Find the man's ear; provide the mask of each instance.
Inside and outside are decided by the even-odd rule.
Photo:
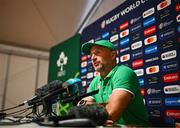
[[[115,59],[117,55],[116,51],[112,51],[111,53],[112,59]]]

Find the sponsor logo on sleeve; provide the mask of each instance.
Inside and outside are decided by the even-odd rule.
[[[171,117],[178,118],[179,120],[180,116],[180,110],[166,110],[166,115],[167,117]]]
[[[176,57],[177,55],[177,54],[176,50],[172,50],[172,51],[165,52],[161,54],[161,59],[164,60],[168,60]]]
[[[130,60],[130,54],[126,54],[122,56],[121,55],[120,60],[121,62],[125,62],[129,60]]]
[[[163,64],[162,67],[163,72],[164,71],[168,71],[177,70],[178,66],[178,65],[177,61],[171,61],[173,62],[168,62]]]
[[[143,76],[144,74],[144,70],[142,69],[137,69],[133,71],[135,72],[137,76]]]
[[[120,41],[120,46],[123,46],[128,44],[129,42],[129,38],[125,38],[121,40]]]
[[[127,29],[121,32],[120,33],[120,38],[122,38],[129,35],[129,29]]]
[[[155,13],[155,8],[153,7],[149,9],[144,12],[143,13],[143,18],[145,18]]]
[[[157,45],[152,45],[154,46],[150,46],[146,48],[145,49],[145,54],[147,55],[155,53],[159,50],[158,49]]]
[[[171,0],[164,0],[164,1],[158,4],[157,7],[158,12],[159,11],[167,7],[171,4]]]
[[[168,106],[180,106],[180,97],[168,97],[170,98],[165,98],[165,105]]]
[[[163,82],[167,83],[174,82],[179,80],[179,74],[177,73],[169,73],[171,74],[167,74],[163,75]]]
[[[168,85],[170,86],[165,86],[164,89],[164,93],[167,94],[176,94],[180,93],[180,85]]]
[[[119,39],[118,34],[114,35],[110,37],[110,42],[113,42],[118,40]]]
[[[147,36],[156,32],[156,26],[154,26],[156,25],[152,26],[144,30],[144,36]]]
[[[157,65],[153,66],[151,66],[146,68],[146,74],[154,74],[159,72],[159,66]]]
[[[143,59],[137,59],[139,60],[134,60],[132,63],[132,67],[135,68],[136,68],[140,67],[144,65],[144,63]]]
[[[155,35],[151,36],[147,38],[144,40],[144,44],[147,45],[154,43],[157,41],[157,37],[158,36]]]
[[[143,26],[145,27],[149,26],[155,23],[156,21],[154,16],[149,18],[145,20],[144,19]]]
[[[123,23],[119,26],[120,31],[121,30],[125,30],[124,29],[128,28],[129,24],[129,22],[127,21]]]
[[[131,49],[134,50],[142,47],[142,41],[137,41],[139,42],[136,42],[131,45]]]

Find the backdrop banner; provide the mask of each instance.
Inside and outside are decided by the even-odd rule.
[[[117,61],[119,64],[123,64],[129,66],[134,70],[138,77],[141,88],[141,92],[144,98],[144,102],[148,110],[149,115],[152,126],[174,126],[180,124],[180,70],[179,68],[180,60],[180,1],[179,0],[128,0],[122,4],[105,15],[90,25],[85,28],[82,33],[82,44],[86,42],[92,42],[103,39],[106,39],[113,43],[117,49],[118,56]],[[82,82],[83,86],[88,86],[91,81],[98,73],[94,71],[90,59],[90,57],[85,55],[81,52],[81,66],[80,70]]]

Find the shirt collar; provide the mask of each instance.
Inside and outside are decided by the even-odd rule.
[[[107,80],[109,80],[114,74],[117,70],[118,66],[117,64],[108,74],[105,78],[102,78],[100,75],[100,81]]]

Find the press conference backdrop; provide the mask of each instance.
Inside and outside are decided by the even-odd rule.
[[[179,122],[180,122],[180,77],[179,75],[180,71],[179,67],[180,55],[180,13],[180,0],[128,0],[122,4],[87,27],[86,27],[82,33],[82,43],[90,41],[91,42],[102,39],[106,39],[113,43],[117,49],[118,56],[117,61],[119,64],[123,64],[129,66],[134,70],[138,77],[141,88],[141,92],[144,98],[144,102],[148,110],[149,115],[151,122],[153,126],[173,126]],[[94,71],[89,57],[81,53],[81,77],[83,86],[87,87],[90,83],[94,76],[98,75],[98,73]]]
[[[64,82],[71,78],[79,77],[79,72],[80,68],[79,64],[80,62],[79,57],[80,59],[80,34],[77,34],[68,39],[63,42],[62,42],[57,45],[56,45],[50,49],[49,69],[48,76],[48,83],[55,80],[60,80],[63,82]],[[57,115],[65,115],[69,112],[68,111],[72,105],[68,103],[69,104],[61,104],[58,102],[54,102],[54,103],[52,106]],[[61,96],[60,98],[62,98]]]

